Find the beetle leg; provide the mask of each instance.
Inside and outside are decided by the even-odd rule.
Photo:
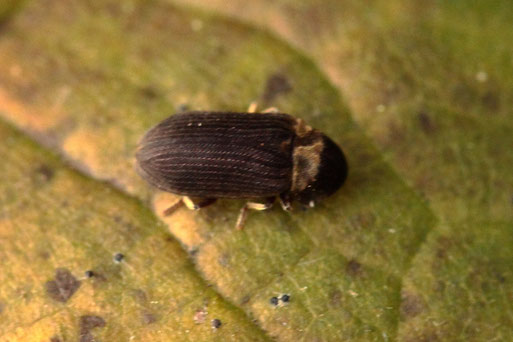
[[[264,113],[277,113],[279,112],[278,108],[274,107],[270,107],[261,112]]]
[[[180,208],[185,205],[188,209],[193,210],[198,210],[207,206],[215,202],[217,200],[214,198],[208,198],[194,199],[194,200],[186,196],[181,198],[163,212],[164,217],[170,215]]]
[[[281,206],[284,211],[291,211],[292,209],[291,202],[289,196],[285,194],[281,194],[279,197],[279,201]]]
[[[247,218],[248,212],[250,210],[256,210],[261,211],[270,209],[273,205],[275,198],[271,197],[267,199],[265,203],[251,202],[247,202],[241,209],[239,216],[237,220],[236,227],[237,230],[242,230],[245,222]]]
[[[258,106],[256,101],[252,101],[249,106],[247,112],[250,113],[255,113],[256,111]]]
[[[258,105],[256,101],[254,101],[250,103],[250,104],[247,111],[249,113],[253,113],[257,112]],[[278,108],[274,107],[270,107],[261,112],[262,113],[275,113],[279,112]]]
[[[185,195],[182,199],[186,207],[191,210],[198,210],[207,206],[215,202],[217,200],[214,198],[195,198],[193,199]]]

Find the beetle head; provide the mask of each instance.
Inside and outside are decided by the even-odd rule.
[[[322,133],[307,126],[300,122],[303,127],[296,129],[297,133],[294,145],[293,160],[293,172],[291,192],[292,197],[299,202],[304,205],[312,207],[323,198],[331,195],[341,187],[347,176],[348,168],[345,156],[339,147],[328,137]]]

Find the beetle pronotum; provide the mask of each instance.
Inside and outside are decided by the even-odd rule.
[[[284,113],[254,113],[256,107],[251,105],[249,113],[193,111],[176,114],[164,120],[149,130],[143,138],[136,154],[138,173],[150,184],[162,190],[184,196],[180,200],[164,211],[167,216],[183,205],[196,210],[211,204],[219,198],[249,199],[241,211],[235,227],[242,229],[248,210],[268,210],[278,198],[283,209],[290,210],[293,200],[311,208],[321,199],[334,193],[345,181],[348,169],[345,157],[340,148],[327,136],[305,124],[303,120]],[[255,202],[257,198],[265,201]]]

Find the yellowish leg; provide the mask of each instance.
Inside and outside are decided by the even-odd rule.
[[[250,113],[255,113],[257,109],[258,105],[257,106],[257,102],[253,101],[254,102],[251,102],[248,108],[247,112]]]
[[[279,112],[278,108],[274,107],[270,107],[266,109],[261,113],[277,113]]]
[[[247,218],[248,212],[250,210],[256,210],[261,211],[270,209],[273,205],[274,199],[273,197],[273,200],[268,200],[268,202],[264,203],[249,202],[244,205],[241,209],[236,225],[236,229],[238,230],[242,230],[245,222]]]
[[[250,104],[247,111],[249,113],[253,113],[257,112],[258,106],[258,105],[256,101],[254,101],[250,103]],[[264,113],[276,113],[280,111],[275,107],[270,107],[261,112]]]
[[[185,196],[182,198],[185,205],[188,209],[193,210],[197,210],[201,207],[200,206],[193,202],[189,197]]]
[[[188,209],[193,210],[199,210],[199,209],[207,206],[215,202],[217,200],[212,198],[208,198],[202,199],[203,198],[193,200],[190,197],[184,196],[163,212],[163,216],[168,216],[175,212],[178,209],[185,205]]]

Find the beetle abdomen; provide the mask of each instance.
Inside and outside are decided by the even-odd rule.
[[[292,147],[294,118],[286,114],[233,113],[219,112],[188,112],[171,116],[147,132],[142,141],[136,156],[139,172],[151,184],[163,190],[191,197],[229,198],[244,198],[276,196],[290,189],[292,166]]]

